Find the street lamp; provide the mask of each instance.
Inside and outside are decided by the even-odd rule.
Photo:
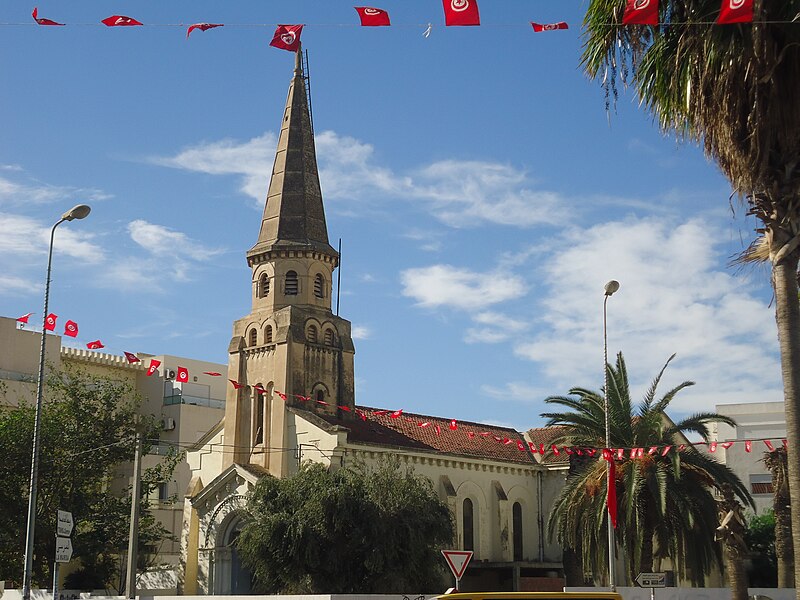
[[[603,324],[604,352],[604,401],[605,423],[605,449],[611,449],[611,439],[608,394],[608,369],[607,318],[607,299],[618,290],[620,286],[619,281],[611,280],[604,285]],[[608,556],[609,566],[609,584],[612,592],[616,591],[615,565],[616,561],[615,552],[615,532],[612,524],[611,509],[607,501]],[[614,457],[609,457],[607,468],[607,489],[610,490],[615,483],[612,479],[611,461]]]
[[[46,332],[45,328],[47,321],[54,235],[57,227],[65,221],[86,218],[92,209],[87,205],[79,204],[63,214],[58,222],[51,228],[44,299],[43,325],[41,337],[41,343],[37,384],[36,402],[29,496],[24,570],[23,581],[23,600],[30,600],[36,508],[38,475],[40,422],[44,379]]]

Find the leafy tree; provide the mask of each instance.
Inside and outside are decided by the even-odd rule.
[[[749,587],[776,587],[778,581],[777,570],[778,572],[775,543],[776,535],[776,519],[773,510],[767,510],[763,514],[752,516],[745,533],[745,540],[750,550],[751,565],[748,573],[749,579]]]
[[[665,413],[676,393],[694,383],[687,380],[656,399],[657,386],[673,355],[667,362],[636,407],[631,399],[626,366],[621,352],[613,365],[607,364],[609,416],[612,448],[644,448],[643,456],[617,462],[615,483],[618,503],[617,540],[628,560],[628,572],[631,580],[640,572],[652,572],[655,559],[670,558],[680,576],[699,586],[712,564],[720,562],[719,547],[714,541],[714,532],[718,524],[717,504],[712,492],[724,484],[730,484],[737,497],[751,506],[752,501],[747,490],[732,471],[709,456],[690,445],[678,453],[674,448],[688,432],[707,440],[711,421],[733,423],[729,417],[712,413],[695,414],[675,424]],[[596,580],[607,572],[606,461],[596,459],[577,461],[552,509],[549,519],[550,537],[556,536],[562,545],[579,553],[585,570]],[[551,396],[545,402],[566,407],[567,411],[541,414],[548,419],[547,426],[563,426],[563,434],[554,443],[594,448],[605,447],[605,418],[603,393],[582,388],[571,388],[569,396]],[[663,457],[661,452],[648,453],[649,448],[673,446],[673,450]]]
[[[413,590],[425,591],[442,589],[444,582],[440,549],[453,542],[454,532],[449,509],[438,497],[429,479],[402,468],[397,460],[387,460],[372,468],[362,465],[331,470],[320,464],[306,463],[293,477],[278,479],[268,476],[261,479],[249,499],[244,516],[246,522],[236,543],[243,560],[253,573],[255,586],[262,593],[398,593]]]
[[[46,385],[41,415],[40,452],[35,539],[32,576],[34,585],[48,587],[52,581],[51,566],[54,558],[57,514],[58,509],[71,511],[76,523],[72,536],[74,560],[80,558],[82,566],[68,582],[79,589],[109,588],[119,574],[119,556],[127,547],[130,506],[130,487],[114,492],[116,468],[133,459],[137,423],[153,438],[156,431],[154,417],[142,418],[138,413],[140,400],[130,386],[120,382],[71,370],[53,374]],[[22,580],[33,429],[35,408],[23,401],[21,405],[0,410],[0,480],[0,506],[0,579],[19,586]],[[143,474],[143,507],[139,535],[140,547],[154,547],[168,534],[148,511],[147,496],[161,480],[168,480],[178,459],[174,454],[157,467]]]
[[[660,3],[660,27],[620,25],[625,4],[620,0],[591,0],[585,16],[585,49],[582,62],[589,76],[603,80],[607,95],[616,93],[617,77],[634,86],[644,106],[652,113],[663,131],[675,133],[678,138],[701,142],[707,156],[716,161],[737,195],[745,200],[749,214],[760,220],[757,239],[745,256],[766,260],[771,263],[783,382],[789,447],[800,448],[800,306],[797,277],[800,246],[800,112],[800,29],[795,21],[800,10],[800,0],[754,1],[754,23],[722,26],[712,24],[720,9],[720,0],[672,0]],[[800,460],[789,461],[789,488],[792,497],[800,499]],[[792,511],[793,540],[800,540],[800,511]],[[795,579],[800,582],[800,560],[795,565]]]

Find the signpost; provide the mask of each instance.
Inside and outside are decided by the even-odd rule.
[[[651,600],[655,600],[655,588],[662,588],[666,587],[666,573],[639,573],[635,579],[635,582],[641,587],[648,587],[652,590],[650,596]]]
[[[449,567],[455,578],[456,582],[455,588],[458,592],[459,583],[473,555],[473,551],[447,550],[441,550],[442,553],[446,560]]]
[[[59,563],[70,561],[73,553],[73,549],[70,536],[72,532],[74,524],[72,513],[67,511],[57,510],[57,530],[54,567],[53,572],[53,600],[58,600]]]
[[[58,510],[57,523],[57,536],[68,537],[71,535],[74,524],[73,520],[72,513],[66,511]]]

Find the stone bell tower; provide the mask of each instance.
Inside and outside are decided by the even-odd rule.
[[[338,265],[339,254],[329,243],[316,161],[315,148],[300,50],[298,53],[284,111],[275,159],[257,242],[245,255],[252,272],[251,286],[252,308],[250,314],[234,322],[232,339],[229,346],[228,378],[243,385],[239,389],[229,386],[226,401],[224,436],[226,448],[223,468],[235,463],[259,465],[278,477],[286,475],[294,444],[288,412],[290,407],[348,420],[354,416],[354,351],[350,322],[333,314],[331,304],[333,272]]]

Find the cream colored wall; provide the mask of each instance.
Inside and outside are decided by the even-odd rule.
[[[18,329],[16,319],[0,316],[0,405],[17,406],[21,401],[31,403],[35,402],[41,341],[41,333],[27,329]],[[48,372],[51,367],[59,369],[61,362],[60,351],[62,338],[58,335],[48,334],[46,346],[45,363]]]

